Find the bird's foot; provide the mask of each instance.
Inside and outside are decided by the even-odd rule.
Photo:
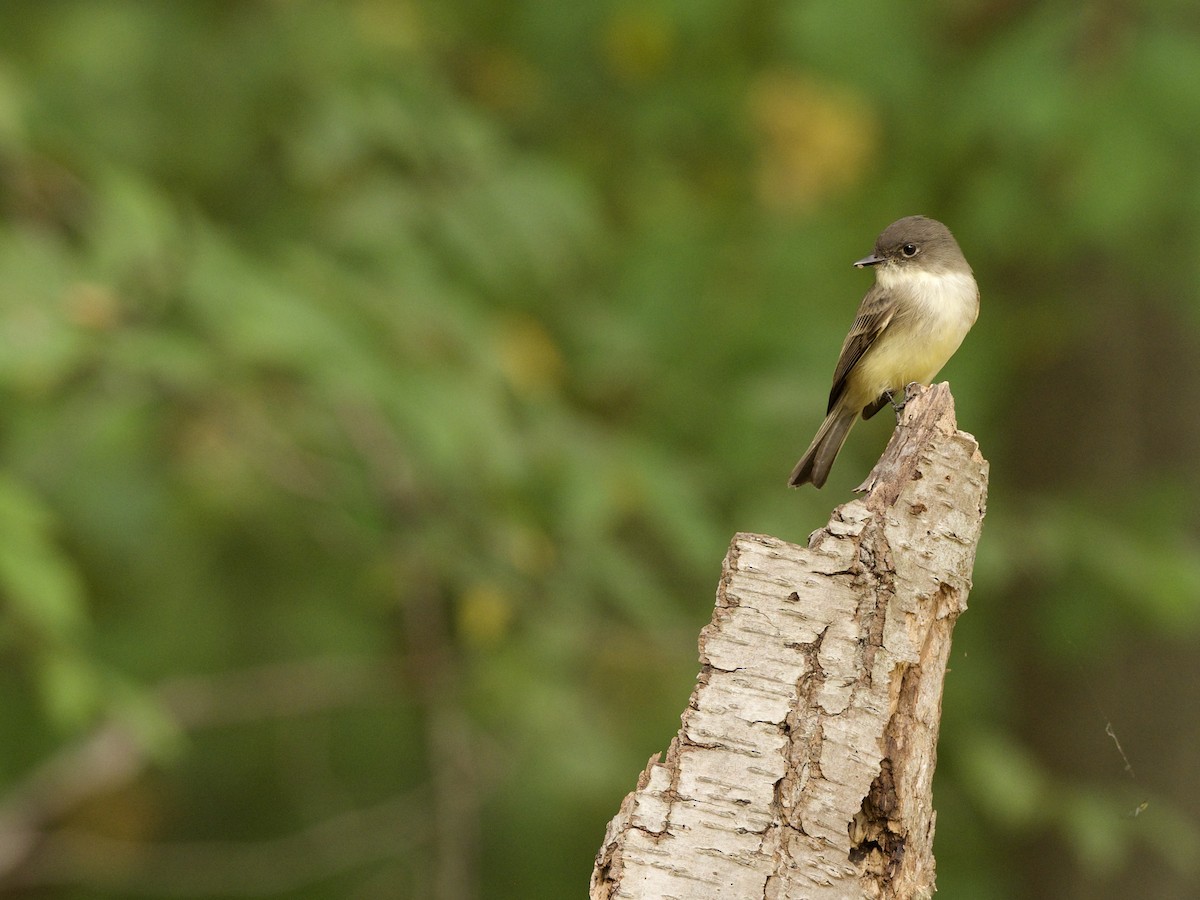
[[[907,399],[906,392],[902,395],[898,401],[890,390],[885,390],[884,395],[895,412],[897,424],[901,419],[901,414],[905,406]]]

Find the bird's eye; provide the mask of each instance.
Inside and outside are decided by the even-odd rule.
[[[902,246],[901,251],[905,257],[910,258],[916,255],[918,249],[917,246],[911,243],[908,243]]]

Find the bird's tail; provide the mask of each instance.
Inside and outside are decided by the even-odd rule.
[[[846,409],[840,406],[836,406],[825,419],[808,449],[793,470],[789,479],[789,485],[795,487],[811,482],[816,488],[820,488],[825,482],[835,459],[843,445],[857,417],[857,411]]]

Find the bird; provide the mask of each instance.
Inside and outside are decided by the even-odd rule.
[[[810,482],[818,489],[826,482],[834,461],[859,415],[868,420],[886,404],[901,408],[894,400],[911,382],[929,384],[958,348],[979,315],[979,290],[972,271],[950,229],[935,219],[915,214],[893,222],[879,234],[872,253],[852,264],[857,268],[873,268],[875,281],[862,300],[835,367],[826,416],[813,441],[790,475],[789,486],[797,487]]]

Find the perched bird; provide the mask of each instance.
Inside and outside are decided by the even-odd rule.
[[[876,281],[861,302],[836,364],[826,417],[807,451],[792,471],[788,484],[795,487],[810,482],[818,489],[825,483],[834,461],[859,413],[867,420],[898,394],[902,400],[905,387],[911,382],[930,383],[959,346],[978,316],[979,292],[970,267],[947,226],[924,216],[909,216],[892,223],[878,237],[872,254],[854,263],[857,268],[873,267]]]

